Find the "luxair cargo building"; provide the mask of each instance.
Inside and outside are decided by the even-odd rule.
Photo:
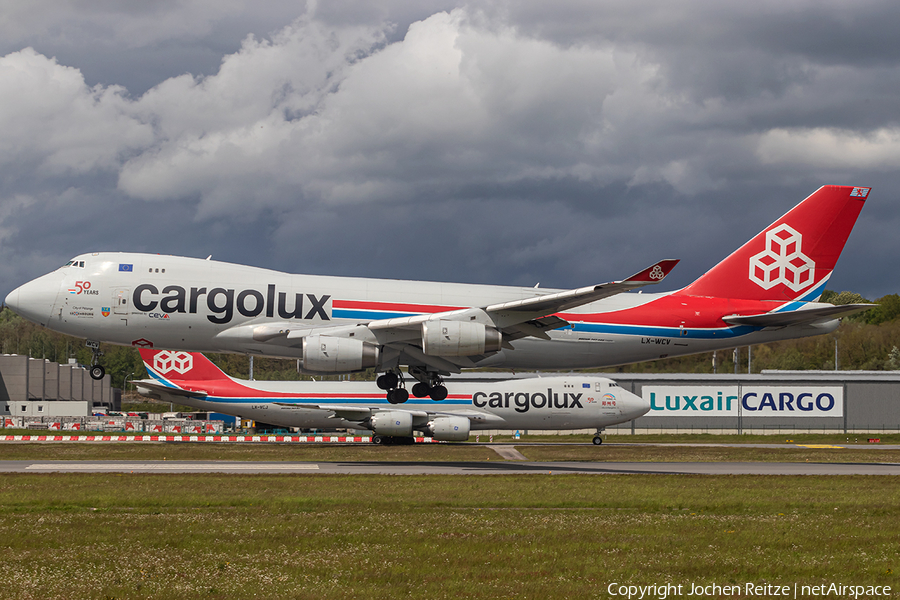
[[[766,371],[761,374],[747,375],[659,374],[608,374],[622,387],[646,399],[652,408],[649,413],[633,422],[609,428],[607,432],[626,433],[686,432],[735,433],[825,432],[864,433],[900,431],[900,372],[826,371]]]

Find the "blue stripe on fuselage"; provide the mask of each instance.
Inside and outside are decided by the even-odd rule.
[[[709,329],[699,329],[645,326],[637,325],[625,325],[598,323],[592,323],[572,322],[572,329],[577,332],[581,332],[656,337],[664,337],[676,339],[726,339],[739,337],[762,329],[761,327],[743,326]]]
[[[390,404],[386,398],[293,398],[267,397],[245,398],[209,396],[201,400],[212,402],[246,404],[268,404],[273,403],[296,404],[310,404],[333,405],[337,404],[366,406],[375,405],[384,405],[404,410],[403,405]],[[436,409],[448,405],[458,405],[471,406],[472,402],[468,399],[448,399],[433,403]],[[423,403],[431,402],[427,398],[419,399],[411,397],[410,401],[416,405],[420,404],[419,400]]]
[[[332,318],[359,320],[364,320],[368,321],[375,320],[415,316],[419,313],[401,313],[376,311],[345,309],[332,309]]]

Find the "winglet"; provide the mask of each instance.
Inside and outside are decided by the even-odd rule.
[[[672,270],[678,263],[680,259],[664,259],[652,265],[624,280],[622,283],[635,284],[633,283],[650,284],[657,283],[663,280]]]

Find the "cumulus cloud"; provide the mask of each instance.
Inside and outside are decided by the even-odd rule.
[[[900,163],[900,128],[882,128],[869,133],[828,128],[796,129],[777,128],[767,132],[760,137],[758,151],[761,160],[767,163],[810,165],[818,168],[843,169],[849,168],[880,171],[895,171]]]
[[[200,80],[187,76],[172,79],[151,90],[137,103],[143,118],[156,124],[159,137],[152,148],[126,162],[120,176],[120,190],[143,199],[173,199],[200,194],[203,214],[240,209],[248,197],[259,207],[289,205],[295,201],[341,203],[409,201],[456,184],[463,177],[470,182],[511,182],[549,178],[610,179],[624,174],[621,168],[610,173],[616,152],[615,136],[628,136],[605,113],[604,103],[613,95],[632,95],[653,71],[632,57],[615,55],[611,47],[563,47],[519,34],[514,28],[485,23],[482,17],[459,9],[412,24],[403,40],[383,47],[384,30],[352,28],[327,31],[318,23],[301,19],[268,42],[248,38],[240,52],[225,59],[218,74]]]
[[[156,124],[157,138],[153,146],[123,165],[118,187],[127,194],[144,199],[176,199],[200,194],[204,212],[234,211],[249,199],[261,206],[275,191],[283,191],[281,182],[294,182],[296,170],[303,170],[308,160],[297,152],[299,143],[317,134],[307,118],[317,113],[327,95],[335,93],[345,77],[345,71],[384,40],[380,29],[351,27],[336,32],[304,19],[281,31],[271,41],[246,38],[240,52],[225,58],[217,75],[199,79],[188,75],[170,79],[148,92],[136,104],[137,113]]]
[[[124,156],[129,153],[152,144],[153,134],[150,126],[134,118],[132,103],[123,97],[124,89],[117,87],[88,87],[78,69],[60,65],[53,59],[42,56],[30,48],[0,58],[0,126],[0,165],[10,169],[31,163],[38,169],[56,175],[68,172],[82,173],[96,169],[118,169]]]

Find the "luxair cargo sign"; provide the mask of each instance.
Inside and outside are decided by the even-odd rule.
[[[649,402],[651,409],[647,416],[701,416],[786,417],[843,417],[843,388],[838,386],[643,386],[642,391],[643,398]]]

